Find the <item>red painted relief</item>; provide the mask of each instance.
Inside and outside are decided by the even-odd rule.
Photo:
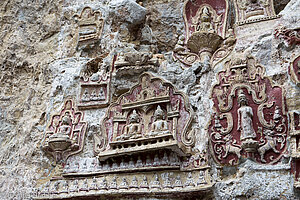
[[[189,152],[190,147],[193,143],[193,137],[189,137],[187,130],[191,120],[191,112],[188,106],[186,97],[182,94],[176,91],[174,87],[169,83],[165,82],[161,79],[153,77],[150,73],[145,73],[140,76],[139,83],[128,92],[120,97],[117,102],[111,105],[103,122],[103,128],[105,133],[102,137],[104,141],[102,143],[102,150],[94,149],[99,152],[99,158],[104,160],[109,157],[119,156],[123,154],[134,153],[167,148],[171,149],[181,156]]]
[[[299,86],[300,86],[300,55],[299,55],[295,57],[291,63],[289,70],[289,74],[290,74],[292,80]]]
[[[212,96],[215,111],[208,129],[210,137],[210,147],[216,161],[222,164],[237,164],[241,157],[253,157],[257,162],[261,163],[272,164],[278,161],[286,150],[287,127],[287,121],[286,106],[282,88],[278,86],[272,86],[270,80],[264,77],[264,68],[256,64],[254,58],[249,56],[246,58],[236,58],[228,61],[226,70],[219,72],[218,77],[218,82],[213,89]]]
[[[276,29],[274,34],[276,38],[284,40],[286,46],[290,46],[299,45],[300,43],[300,28],[292,29],[288,29],[285,27],[281,27],[277,29]]]
[[[214,65],[226,57],[232,50],[235,43],[235,36],[233,30],[229,27],[228,20],[228,0],[223,0],[219,1],[215,0],[210,1],[200,0],[193,1],[186,1],[183,11],[185,26],[185,34],[180,37],[174,50],[174,57],[187,66],[191,66],[194,62],[201,61],[201,62],[210,61]]]
[[[85,133],[86,133],[87,123],[83,121],[83,113],[76,110],[74,104],[72,100],[67,100],[59,114],[52,116],[50,123],[47,128],[45,137],[44,137],[42,145],[44,151],[49,154],[53,156],[57,162],[65,161],[70,155],[77,154],[83,149]]]

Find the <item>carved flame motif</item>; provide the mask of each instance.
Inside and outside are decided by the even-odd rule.
[[[287,123],[286,106],[284,102],[283,91],[281,87],[271,85],[270,80],[264,77],[264,67],[257,65],[253,57],[249,56],[243,58],[232,58],[227,64],[226,70],[219,72],[218,77],[218,82],[213,88],[212,97],[214,104],[215,114],[213,114],[211,123],[208,128],[210,139],[210,147],[216,161],[222,164],[237,164],[240,157],[254,157],[258,163],[275,163],[281,158],[282,154],[286,149]]]
[[[219,1],[213,0],[211,1],[198,0],[194,1],[186,1],[184,8],[184,17],[186,29],[185,36],[181,35],[174,50],[174,57],[186,65],[191,66],[194,62],[199,61],[211,60],[214,65],[227,56],[232,50],[235,43],[235,37],[232,29],[229,29],[228,18],[228,0],[223,0]]]
[[[95,11],[94,13],[90,7],[85,7],[81,12],[80,14],[75,14],[74,17],[79,27],[78,33],[79,37],[79,42],[81,42],[99,39],[100,35],[101,35],[104,23],[102,18],[102,15],[100,11]]]
[[[55,158],[56,162],[64,162],[71,155],[79,153],[83,148],[85,133],[86,133],[87,123],[83,121],[83,113],[75,110],[74,105],[72,100],[67,100],[59,114],[53,115],[46,131],[45,137],[43,139],[42,147],[45,152],[51,155]]]
[[[95,149],[100,159],[104,160],[110,157],[118,156],[130,153],[144,152],[159,149],[168,148],[182,156],[189,152],[194,142],[193,137],[188,134],[187,130],[190,123],[192,114],[189,108],[186,97],[182,94],[176,91],[172,85],[158,78],[152,77],[150,73],[145,73],[140,76],[139,83],[128,92],[118,98],[117,102],[111,105],[103,122],[103,134],[99,136],[97,141],[102,144],[100,148],[95,145]]]
[[[292,79],[297,85],[299,88],[300,86],[300,55],[299,55],[295,57],[291,63],[289,70],[289,73]]]

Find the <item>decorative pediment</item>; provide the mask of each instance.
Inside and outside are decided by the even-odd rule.
[[[162,151],[162,155],[165,153],[167,157],[174,153],[179,156],[189,155],[193,142],[193,136],[189,136],[188,128],[192,118],[192,112],[189,107],[186,97],[175,89],[170,83],[166,82],[159,78],[153,77],[150,73],[145,73],[140,76],[138,84],[130,89],[130,91],[120,96],[116,103],[112,104],[109,108],[106,116],[102,123],[103,123],[104,134],[102,136],[101,148],[96,146],[95,150],[98,154],[99,160],[105,160],[109,158],[129,155],[133,158],[138,159],[135,155],[141,154],[142,155],[146,152],[151,152]],[[155,153],[148,158],[153,161],[155,156]],[[142,156],[143,164],[147,158]]]
[[[109,104],[111,96],[110,92],[111,82],[112,73],[114,65],[114,61],[110,64],[104,64],[102,58],[95,58],[88,62],[82,72],[81,76],[80,87],[79,102],[78,107],[81,109],[99,108],[107,106]]]
[[[216,63],[224,58],[231,52],[235,43],[235,37],[232,29],[229,30],[228,17],[228,0],[215,1],[217,0],[210,1],[200,0],[194,1],[186,1],[183,9],[185,26],[186,27],[185,36],[181,35],[174,50],[174,57],[186,65],[191,66],[194,62],[207,60]]]
[[[85,7],[81,12],[80,14],[75,14],[74,17],[78,25],[78,42],[80,43],[94,40],[98,40],[100,38],[104,24],[104,19],[103,21],[102,15],[100,11],[94,11],[89,7]]]
[[[42,146],[43,150],[48,154],[52,155],[57,163],[64,163],[69,156],[76,154],[82,151],[84,143],[85,133],[86,133],[87,123],[83,121],[83,113],[76,110],[74,104],[72,100],[67,100],[64,105],[59,114],[53,115],[49,124],[47,127],[45,135],[43,139]]]
[[[252,23],[260,21],[268,20],[273,19],[278,17],[275,13],[273,4],[273,0],[234,0],[234,4],[236,15],[236,21],[235,21],[237,25],[242,25],[248,23]]]
[[[287,149],[287,145],[286,141],[288,128],[287,114],[283,88],[277,86],[273,86],[268,78],[264,77],[264,67],[257,65],[255,60],[252,56],[237,55],[227,62],[226,69],[217,74],[218,83],[213,87],[211,97],[214,103],[214,108],[215,112],[212,117],[208,130],[210,137],[210,144],[211,152],[216,161],[221,164],[237,164],[241,157],[253,157],[258,163],[268,163],[272,164],[278,162]]]

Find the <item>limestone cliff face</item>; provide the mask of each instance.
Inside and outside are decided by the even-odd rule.
[[[111,80],[111,102],[115,102],[120,96],[138,83],[138,78],[142,71],[150,71],[156,76],[170,83],[187,96],[194,113],[193,122],[188,129],[195,130],[195,144],[193,148],[200,152],[207,152],[211,170],[210,174],[215,184],[208,196],[202,198],[213,199],[296,199],[300,198],[294,188],[294,175],[291,169],[291,159],[290,135],[287,139],[287,150],[278,165],[261,165],[248,160],[238,165],[221,167],[216,164],[208,148],[209,140],[207,127],[214,112],[211,95],[213,86],[217,83],[216,74],[226,67],[225,58],[213,67],[208,61],[199,61],[187,67],[172,55],[186,29],[183,16],[184,0],[154,0],[150,1],[118,0],[107,1],[81,0],[1,0],[0,8],[0,126],[0,199],[31,199],[35,188],[48,182],[54,175],[57,169],[53,158],[45,154],[42,148],[42,141],[53,114],[59,113],[66,99],[73,99],[77,105],[80,94],[81,75],[87,70],[87,63],[97,57],[109,65],[118,57],[127,53],[149,52],[156,55],[159,67],[154,70],[145,70],[133,69],[127,74],[113,74]],[[284,89],[288,111],[300,111],[300,89],[288,73],[292,61],[300,52],[299,39],[297,44],[289,45],[283,37],[275,38],[275,30],[283,26],[287,29],[299,30],[300,12],[300,0],[282,1],[274,0],[276,12],[280,17],[270,21],[264,21],[258,25],[254,23],[235,28],[236,43],[229,56],[244,52],[251,54],[266,70],[265,75],[275,85],[280,85]],[[82,152],[70,157],[71,160],[94,157],[94,134],[99,133],[99,129],[108,107],[84,110],[84,120],[89,124]],[[79,16],[84,7],[89,7],[94,11],[100,11],[103,24],[98,26],[99,36],[87,42],[80,40],[81,29]]]

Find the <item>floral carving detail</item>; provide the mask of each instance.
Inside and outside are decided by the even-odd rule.
[[[278,86],[272,86],[270,80],[264,77],[264,68],[256,64],[255,60],[252,56],[238,55],[226,63],[226,69],[218,73],[218,83],[213,87],[212,98],[214,102],[214,108],[216,111],[213,115],[208,129],[210,137],[210,148],[217,162],[223,164],[237,164],[241,156],[252,157],[261,163],[276,163],[282,156],[286,149],[287,125],[287,121],[286,106],[282,88]]]

